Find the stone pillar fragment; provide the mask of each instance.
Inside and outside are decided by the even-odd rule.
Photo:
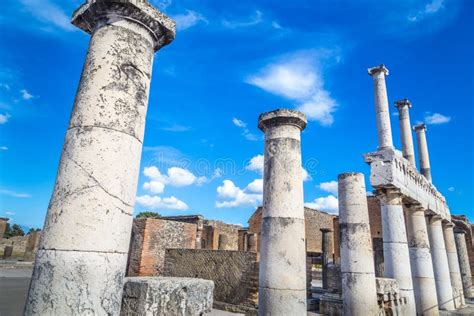
[[[402,198],[400,193],[392,189],[387,189],[378,193],[381,201],[382,230],[383,236],[384,270],[384,278],[392,278],[398,281],[400,289],[400,295],[407,298],[407,310],[412,314],[416,313],[413,287],[412,274],[410,266],[410,260],[405,221],[402,202]]]
[[[248,241],[248,251],[251,252],[258,252],[257,245],[257,241],[258,239],[257,234],[253,233],[251,233],[247,235]]]
[[[409,110],[412,106],[410,101],[407,99],[402,100],[394,102],[398,110],[400,127],[401,139],[403,156],[414,166],[416,166],[415,159],[413,139],[410,118]]]
[[[430,182],[432,182],[432,178],[430,166],[430,162],[427,142],[426,137],[426,131],[427,129],[425,124],[418,124],[413,127],[416,133],[418,153],[419,164],[421,174]]]
[[[467,298],[473,298],[472,291],[472,278],[467,248],[465,235],[465,231],[455,231],[455,239],[461,275],[463,287],[464,296]]]
[[[444,238],[442,224],[442,219],[438,216],[434,215],[429,217],[427,225],[433,265],[439,309],[444,310],[454,310],[455,307],[449,269],[447,253]]]
[[[259,118],[259,127],[265,134],[264,165],[264,181],[262,227],[260,251],[259,294],[259,315],[305,315],[307,311],[306,304],[306,258],[305,229],[301,151],[301,132],[306,126],[306,117],[300,112],[292,110],[281,109],[261,114]]]
[[[322,232],[322,280],[323,288],[326,289],[328,288],[328,265],[333,263],[333,231],[330,229],[326,229],[324,228],[319,230]]]
[[[345,173],[338,176],[339,205],[341,244],[341,269],[342,281],[343,315],[378,315],[379,308],[377,302],[377,296],[375,275],[369,219],[364,175],[355,173]]]
[[[462,306],[466,303],[465,302],[463,291],[463,285],[461,277],[460,269],[454,234],[453,230],[454,224],[450,222],[443,224],[443,229],[445,244],[448,260],[448,264],[449,266],[451,283],[453,291],[453,295],[456,309]]]
[[[393,148],[393,143],[389,108],[387,91],[386,86],[385,78],[389,73],[388,69],[384,65],[381,65],[367,69],[370,76],[372,76],[374,84],[375,105],[378,139],[379,149]]]
[[[92,36],[65,139],[54,189],[49,206],[25,309],[25,315],[77,315],[81,314],[112,315],[119,314],[132,225],[133,211],[137,186],[154,52],[174,39],[175,23],[152,6],[148,1],[124,0],[88,0],[73,14],[72,23]]]
[[[410,259],[416,308],[418,315],[439,315],[436,286],[434,276],[432,258],[430,251],[430,246],[424,210],[418,207],[412,206],[407,209],[407,226],[408,240],[410,255]]]
[[[221,250],[226,250],[228,246],[228,238],[227,236],[223,234],[219,234],[218,245],[218,249]]]

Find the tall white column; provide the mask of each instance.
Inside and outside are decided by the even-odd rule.
[[[418,124],[413,127],[416,133],[418,153],[420,171],[423,176],[430,182],[432,182],[432,178],[430,166],[430,162],[427,142],[426,137],[426,131],[427,129],[425,124]]]
[[[307,121],[303,113],[292,110],[281,109],[261,114],[259,118],[259,128],[265,133],[263,209],[260,254],[259,293],[259,315],[306,315],[307,311],[306,302],[306,256],[303,188],[301,153],[301,132],[306,126]]]
[[[345,173],[338,176],[340,236],[342,289],[343,305],[343,315],[349,316],[364,315],[379,315],[379,308],[377,302],[377,295],[370,228],[364,175],[359,173]]]
[[[468,298],[473,298],[472,289],[472,276],[470,266],[466,240],[464,232],[455,230],[455,239],[458,257],[459,265],[460,265],[461,279],[462,279],[464,296]]]
[[[368,72],[372,77],[374,84],[375,106],[377,127],[378,137],[379,149],[393,148],[393,142],[390,118],[389,106],[386,85],[385,78],[389,73],[388,69],[384,65],[380,65],[368,69]]]
[[[454,310],[455,308],[453,293],[453,289],[451,283],[450,273],[447,254],[443,232],[442,224],[442,220],[438,215],[435,215],[428,217],[427,226],[433,265],[439,309],[444,310]]]
[[[397,280],[400,288],[401,296],[406,297],[408,301],[408,310],[411,315],[416,313],[412,279],[412,274],[410,266],[410,260],[405,221],[402,202],[402,197],[400,193],[392,189],[388,189],[378,193],[381,201],[382,230],[383,236],[384,270],[385,278],[392,278]]]
[[[120,1],[89,0],[74,13],[72,23],[92,35],[73,110],[67,131],[55,184],[48,210],[25,309],[25,315],[119,315],[123,284],[132,225],[132,220],[138,177],[154,52],[174,39],[175,23],[145,1],[124,0]]]
[[[408,241],[410,253],[410,258],[417,315],[439,315],[437,295],[433,269],[432,258],[430,251],[430,246],[424,210],[416,206],[407,208],[407,225]]]
[[[416,166],[415,159],[413,139],[409,110],[412,106],[410,101],[408,99],[404,99],[395,102],[395,105],[398,110],[399,115],[399,119],[401,138],[403,156],[414,166]]]
[[[453,293],[455,305],[456,308],[462,307],[465,303],[463,291],[463,285],[461,277],[460,269],[457,252],[453,229],[455,224],[448,222],[443,224],[443,230],[446,250],[447,252],[451,283],[453,289]]]

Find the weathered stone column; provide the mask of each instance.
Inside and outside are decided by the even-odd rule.
[[[265,132],[264,167],[264,182],[262,228],[260,251],[259,293],[259,315],[306,315],[306,251],[301,150],[301,132],[307,125],[306,117],[302,113],[294,110],[279,109],[274,111],[261,114],[259,118],[259,128]]]
[[[387,92],[385,78],[389,73],[388,69],[382,64],[378,66],[374,67],[368,69],[368,74],[372,76],[374,83],[375,105],[377,127],[378,137],[379,149],[393,148],[393,143],[389,108]]]
[[[417,315],[439,315],[436,286],[434,276],[432,258],[430,251],[430,246],[424,210],[416,206],[411,206],[407,208],[407,225],[408,241],[410,253],[410,261],[413,280],[413,284]]]
[[[421,174],[430,182],[432,182],[432,178],[430,166],[430,162],[428,149],[426,137],[426,131],[427,129],[425,124],[418,124],[413,127],[416,133],[418,153],[419,164]]]
[[[472,278],[468,255],[465,235],[464,231],[455,230],[454,232],[459,264],[460,266],[461,277],[463,286],[464,296],[467,298],[473,298],[472,291]]]
[[[257,245],[257,234],[253,233],[251,233],[247,235],[248,241],[248,251],[251,252],[258,252]]]
[[[451,283],[453,289],[453,293],[455,305],[456,308],[462,307],[465,303],[463,291],[463,287],[460,270],[455,240],[453,230],[454,224],[450,222],[443,224],[443,230],[446,250],[447,252]]]
[[[333,264],[333,230],[324,228],[320,230],[322,234],[322,280],[323,288],[326,289],[328,288],[328,272],[327,268],[328,264]]]
[[[342,281],[343,315],[349,316],[354,315],[378,315],[379,308],[377,302],[377,296],[375,275],[369,219],[364,175],[359,173],[345,173],[338,176],[340,229],[341,235],[341,271]]]
[[[123,281],[125,272],[132,225],[132,217],[135,200],[154,52],[174,39],[175,23],[145,1],[127,0],[88,0],[73,15],[72,23],[92,35],[73,110],[66,135],[54,189],[48,210],[25,309],[25,315],[119,315],[122,297]]]
[[[402,147],[403,156],[414,166],[416,166],[415,159],[412,131],[410,119],[409,108],[411,108],[411,103],[408,99],[404,99],[395,102],[395,106],[396,106],[399,112],[399,120],[401,137]]]
[[[408,301],[407,310],[411,315],[415,314],[415,302],[413,289],[412,276],[410,265],[410,260],[405,221],[401,195],[398,191],[391,189],[386,189],[382,192],[379,192],[381,203],[382,230],[383,236],[384,270],[384,274],[386,278],[392,278],[397,280],[399,284],[401,297],[406,297]]]
[[[428,217],[427,226],[433,265],[439,309],[444,310],[454,310],[455,307],[449,269],[447,253],[443,234],[442,221],[441,217],[435,215]]]

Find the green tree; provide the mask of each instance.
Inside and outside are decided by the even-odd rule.
[[[147,211],[148,212],[142,212],[137,215],[136,218],[154,218],[158,219],[162,217],[161,216],[159,213]]]
[[[24,236],[25,234],[22,228],[17,224],[15,224],[10,227],[11,226],[7,223],[6,231],[5,232],[4,237],[8,238],[18,236]]]
[[[34,229],[36,228],[30,228],[28,232],[28,234],[33,232],[37,232],[42,230],[38,228]]]

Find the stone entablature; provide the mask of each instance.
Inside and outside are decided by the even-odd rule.
[[[419,205],[423,208],[439,216],[444,220],[450,221],[451,215],[444,196],[422,175],[399,152],[391,149],[388,149],[365,154],[365,160],[371,167],[370,183],[375,189],[386,188],[393,188],[399,190],[407,201]]]

